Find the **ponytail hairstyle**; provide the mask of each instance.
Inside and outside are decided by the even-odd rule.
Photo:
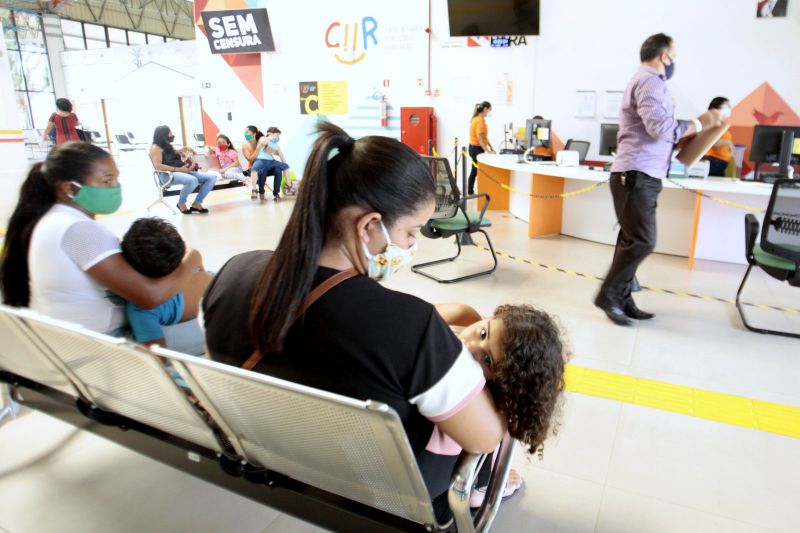
[[[34,164],[21,187],[17,205],[9,221],[5,241],[5,246],[0,257],[0,283],[3,295],[3,303],[16,307],[27,307],[30,302],[30,296],[28,255],[32,233],[37,223],[56,202],[56,192],[58,184],[64,181],[84,182],[84,177],[90,173],[94,162],[112,156],[107,152],[94,144],[74,141],[56,146],[48,155],[45,161]]]
[[[485,101],[478,103],[475,105],[475,109],[473,114],[473,118],[477,116],[485,110],[487,109],[491,109],[491,105],[488,101]]]
[[[153,136],[153,143],[159,147],[167,154],[176,152],[168,138],[170,132],[170,128],[166,125],[162,125],[155,128]]]
[[[317,128],[319,133],[306,164],[303,183],[293,210],[280,241],[261,276],[251,302],[250,329],[255,349],[262,354],[282,352],[284,340],[299,307],[311,290],[321,251],[327,239],[338,235],[338,214],[347,207],[355,206],[380,213],[386,226],[391,227],[399,217],[411,214],[435,197],[435,186],[430,167],[409,147],[394,139],[380,136],[367,136],[356,141],[335,124],[321,122]]]
[[[254,135],[254,139],[256,143],[265,135],[254,125],[250,125],[246,126],[246,130],[249,130]]]

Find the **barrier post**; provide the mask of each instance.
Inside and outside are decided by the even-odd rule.
[[[467,162],[468,156],[465,152],[461,155],[462,167],[462,198],[467,195],[468,189],[468,185]],[[460,240],[461,245],[473,245],[475,244],[471,237],[470,233],[462,233]],[[456,157],[458,157],[458,150],[456,150]],[[465,203],[465,211],[467,210]]]

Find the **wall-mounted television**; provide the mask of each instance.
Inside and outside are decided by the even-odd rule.
[[[540,7],[540,0],[448,0],[448,13],[451,36],[539,35]]]

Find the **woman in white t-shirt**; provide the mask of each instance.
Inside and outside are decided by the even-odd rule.
[[[124,303],[121,298],[144,308],[155,307],[175,295],[182,284],[201,263],[200,253],[189,248],[180,267],[171,274],[157,279],[147,277],[134,270],[122,256],[119,238],[95,220],[95,215],[114,213],[121,205],[121,190],[118,179],[119,171],[111,155],[95,145],[81,142],[68,142],[53,148],[46,160],[33,166],[21,188],[17,205],[8,225],[0,270],[0,283],[5,304],[17,307],[29,307],[45,315],[70,321],[99,332],[118,334],[125,327]]]

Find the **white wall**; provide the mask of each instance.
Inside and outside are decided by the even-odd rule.
[[[678,55],[675,74],[669,85],[676,103],[676,116],[691,117],[703,112],[712,98],[719,95],[726,96],[735,104],[767,80],[795,111],[800,112],[800,85],[796,82],[800,67],[800,4],[791,1],[787,18],[757,19],[755,2],[748,0],[673,0],[666,2],[631,0],[542,0],[541,34],[536,65],[535,106],[537,113],[554,119],[554,129],[565,139],[571,137],[592,141],[589,158],[596,158],[600,122],[616,122],[602,117],[603,92],[609,90],[622,90],[638,64],[639,47],[646,36],[662,31],[673,37]],[[576,90],[593,90],[598,92],[598,116],[593,119],[574,118],[574,95]]]
[[[268,7],[277,52],[262,54],[263,108],[221,56],[211,56],[205,36],[198,31],[196,42],[145,46],[150,59],[170,64],[177,51],[169,46],[182,45],[182,58],[193,65],[196,79],[182,90],[184,95],[203,95],[204,110],[237,144],[243,141],[242,130],[250,122],[263,128],[278,124],[283,131],[284,149],[293,167],[299,169],[308,151],[311,130],[319,117],[300,114],[298,82],[347,80],[350,115],[326,117],[358,135],[372,134],[399,135],[399,106],[434,106],[439,120],[439,152],[449,152],[457,136],[462,146],[468,141],[468,124],[474,104],[483,99],[493,102],[493,114],[489,120],[490,140],[499,145],[504,122],[520,125],[535,113],[553,119],[554,131],[563,141],[571,137],[591,141],[589,159],[596,159],[600,123],[615,121],[602,116],[605,90],[622,90],[637,66],[639,45],[647,36],[660,31],[673,35],[678,53],[676,75],[670,84],[679,117],[691,117],[703,111],[712,97],[723,94],[736,103],[767,80],[795,110],[800,110],[800,85],[794,81],[800,65],[800,4],[790,1],[788,18],[756,19],[753,0],[675,0],[660,3],[635,0],[541,0],[541,36],[528,38],[527,45],[501,49],[465,47],[466,39],[450,39],[445,0],[431,0],[432,36],[430,88],[440,96],[427,95],[429,1],[409,0],[402,2],[372,2],[368,0],[285,2],[259,0]],[[63,53],[70,98],[96,100],[101,93],[121,102],[113,114],[128,113],[129,120],[147,121],[150,132],[154,114],[170,125],[175,121],[168,110],[176,93],[168,84],[148,83],[142,87],[123,82],[114,50]],[[370,15],[378,21],[378,46],[370,46],[363,60],[355,65],[341,65],[324,42],[325,31],[331,22],[352,23]],[[597,110],[594,118],[575,118],[575,91],[597,91]],[[377,96],[385,94],[391,106],[389,128],[380,129]],[[131,91],[148,91],[135,107],[129,105]],[[107,62],[98,61],[97,53],[105,56]]]

